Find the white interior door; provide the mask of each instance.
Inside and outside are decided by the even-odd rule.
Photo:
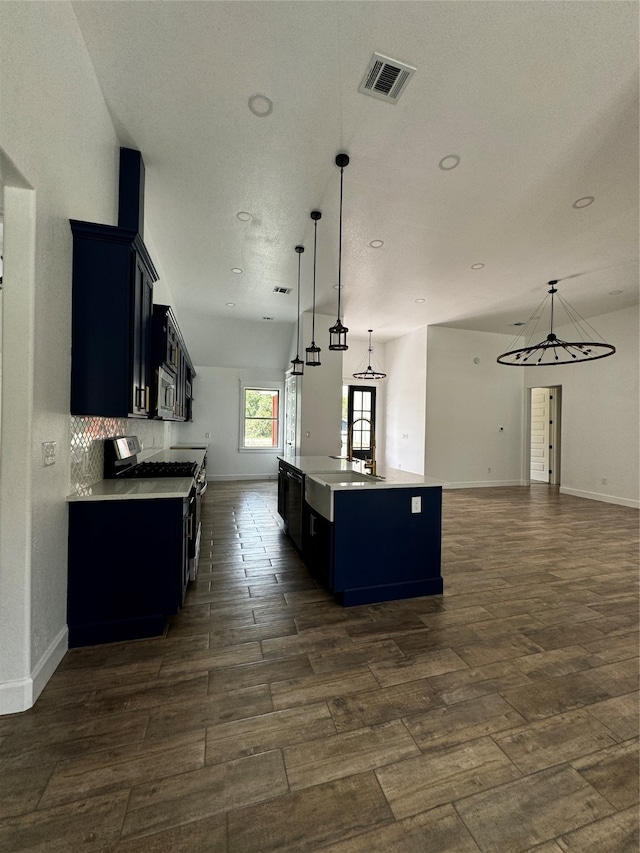
[[[530,477],[532,481],[549,483],[550,461],[549,455],[550,433],[549,388],[544,387],[530,388],[531,398],[530,460]]]

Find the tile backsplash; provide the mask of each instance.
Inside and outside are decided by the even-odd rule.
[[[159,450],[170,443],[170,424],[160,421],[137,419],[71,416],[70,438],[71,442],[70,455],[70,467],[71,491],[79,491],[103,478],[104,448],[103,439],[121,435],[137,435],[145,452],[155,448]]]

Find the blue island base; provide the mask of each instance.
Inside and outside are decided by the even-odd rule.
[[[435,578],[365,587],[346,589],[335,597],[345,607],[376,603],[417,597],[439,595],[443,594],[443,581],[441,577]]]

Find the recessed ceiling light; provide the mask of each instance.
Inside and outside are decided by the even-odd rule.
[[[235,267],[231,269],[232,274],[233,273],[239,275],[243,273],[243,270],[240,268]]]
[[[259,117],[265,117],[271,114],[273,110],[273,102],[266,96],[259,93],[255,93],[250,96],[248,102],[249,108],[253,114]]]
[[[590,205],[595,201],[595,197],[591,196],[587,196],[577,199],[572,205],[573,208],[578,209],[584,208]]]
[[[252,214],[248,212],[244,211],[239,211],[236,215],[239,220],[246,222],[251,221],[253,218]]]
[[[461,157],[452,153],[451,155],[447,155],[441,159],[438,165],[440,169],[446,171],[454,169],[459,165]]]
[[[228,307],[235,307],[236,304],[232,302],[227,302],[226,305]]]
[[[373,248],[381,248],[384,244],[385,243],[381,240],[372,240],[369,245]]]
[[[617,289],[619,290],[614,290],[609,292],[609,295],[619,295],[623,293],[623,290]]]
[[[476,270],[478,270],[484,268],[485,264],[481,263],[478,263],[471,265],[471,269]]]
[[[424,303],[425,301],[425,299],[423,298],[416,298],[415,301],[417,303]]]

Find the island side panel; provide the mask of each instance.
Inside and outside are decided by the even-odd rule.
[[[441,560],[441,521],[442,487],[416,487],[407,488],[347,490],[336,491],[334,499],[334,541],[333,592],[340,596],[345,606],[442,593]],[[412,513],[412,498],[421,499],[421,513]]]

